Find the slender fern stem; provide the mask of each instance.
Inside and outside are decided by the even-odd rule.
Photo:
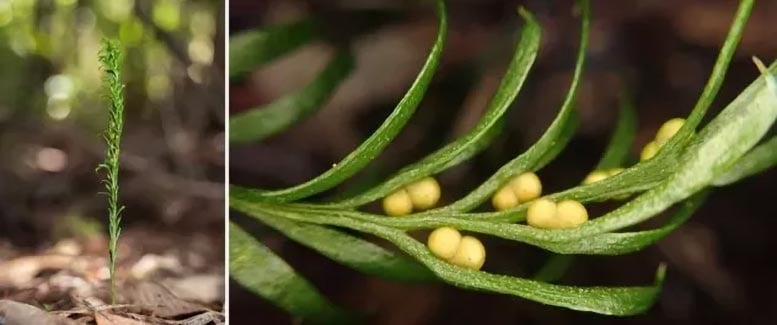
[[[124,206],[120,206],[118,201],[119,191],[119,166],[120,144],[123,127],[124,95],[124,86],[121,82],[121,74],[122,54],[118,42],[104,39],[99,57],[104,73],[103,84],[106,98],[110,105],[110,110],[108,126],[104,134],[104,138],[107,147],[104,161],[96,169],[105,171],[105,177],[102,181],[105,187],[108,198],[109,246],[109,262],[111,303],[115,304],[115,264],[117,256],[117,244],[121,230],[120,224],[121,216]]]

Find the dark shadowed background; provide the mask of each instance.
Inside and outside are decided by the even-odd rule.
[[[443,188],[443,204],[458,199],[532,144],[549,124],[559,108],[570,83],[581,22],[573,13],[573,1],[477,1],[447,0],[450,26],[442,63],[425,98],[412,120],[383,154],[366,169],[334,191],[345,191],[374,183],[461,135],[477,122],[506,67],[521,22],[515,8],[522,4],[535,14],[543,28],[541,51],[523,89],[508,114],[507,129],[488,149],[462,165],[437,176]],[[350,43],[356,57],[356,69],[324,108],[288,131],[260,143],[232,147],[229,155],[232,184],[276,189],[305,181],[328,169],[369,136],[393,108],[420,69],[432,43],[438,25],[430,6],[411,1],[230,1],[230,32],[293,21],[312,15],[319,17],[329,38]],[[639,119],[639,130],[632,152],[634,159],[664,120],[689,114],[706,81],[737,6],[737,1],[634,1],[594,0],[590,47],[578,99],[581,124],[573,140],[556,160],[538,173],[547,192],[555,192],[578,184],[597,162],[606,145],[618,111],[619,95],[626,86],[632,92]],[[777,258],[773,198],[777,173],[770,171],[726,188],[716,189],[703,207],[685,225],[657,245],[624,257],[579,257],[559,283],[582,285],[636,285],[649,283],[659,262],[668,262],[669,271],[660,300],[648,314],[627,319],[628,323],[769,323],[777,319],[777,267],[772,261]],[[336,303],[372,315],[374,324],[474,323],[609,323],[623,320],[550,307],[513,297],[467,291],[441,284],[409,285],[367,277],[329,260],[267,229],[260,229],[262,240]],[[307,83],[333,54],[333,48],[322,41],[302,48],[231,85],[230,112],[234,113],[269,102]],[[714,116],[759,74],[749,59],[755,54],[768,63],[777,58],[777,40],[774,36],[777,1],[760,1],[756,6],[722,88],[708,116]],[[485,270],[524,277],[532,276],[550,255],[534,247],[483,237],[488,254]],[[231,319],[235,324],[292,322],[287,315],[232,283],[231,288]],[[613,204],[590,207],[593,217],[613,208]]]

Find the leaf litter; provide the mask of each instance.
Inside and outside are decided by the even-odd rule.
[[[108,262],[105,252],[105,238],[99,235],[86,238],[61,240],[50,247],[31,251],[18,248],[0,240],[0,325],[31,324],[53,325],[86,324],[106,325],[171,324],[201,325],[226,323],[223,312],[224,292],[224,269],[221,263],[223,252],[213,249],[191,249],[198,243],[207,243],[201,247],[221,247],[222,243],[206,236],[195,237],[149,231],[127,231],[119,248],[123,257],[117,264],[118,285],[117,305],[109,305]]]

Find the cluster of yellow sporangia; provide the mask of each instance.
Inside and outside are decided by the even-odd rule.
[[[588,220],[588,214],[586,209],[580,202],[573,200],[564,200],[557,203],[547,198],[543,198],[533,202],[528,208],[527,213],[527,223],[533,227],[547,229],[553,229],[574,228],[580,226]]]
[[[542,185],[538,176],[530,171],[516,176],[496,192],[492,198],[492,203],[495,209],[502,211],[533,200],[527,210],[527,224],[533,227],[547,229],[555,229],[576,228],[588,221],[588,213],[584,205],[574,200],[564,200],[557,202],[547,198],[539,198],[542,192]],[[429,236],[427,244],[432,254],[455,265],[479,271],[485,260],[485,248],[477,238],[470,236],[462,236],[458,230],[448,227],[442,227],[434,230]],[[396,216],[410,214],[414,209],[421,210],[428,209],[436,204],[440,196],[440,186],[433,178],[429,177],[398,190],[383,199],[383,208],[388,215]],[[640,157],[642,161],[652,158],[662,146],[674,136],[684,124],[685,120],[681,118],[674,118],[664,123],[658,130],[654,140],[647,144],[643,149]],[[592,171],[583,181],[584,186],[618,174],[624,170],[623,167]]]
[[[530,226],[548,229],[569,228],[576,227],[587,221],[588,215],[584,206],[575,200],[565,200],[557,204],[549,199],[538,199],[542,192],[542,185],[538,176],[530,172],[519,174],[495,193],[492,199],[493,206],[500,211],[514,207],[520,204],[534,200],[530,205],[527,212],[527,222]],[[622,168],[615,168],[610,170],[603,171],[589,176],[589,182],[593,182],[621,172]]]
[[[496,210],[500,211],[512,208],[522,203],[536,199],[542,194],[542,185],[538,176],[530,171],[519,175],[514,178],[495,193],[495,194],[492,198],[492,204]]]
[[[479,270],[485,262],[486,253],[483,245],[477,238],[470,236],[462,236],[459,231],[450,227],[441,227],[432,231],[428,238],[427,245],[432,253],[442,259],[454,265],[475,270]]]
[[[423,210],[431,208],[439,201],[441,194],[440,186],[436,180],[432,177],[428,177],[401,188],[384,198],[382,204],[385,213],[391,216],[401,216],[410,214],[414,210]]]
[[[664,123],[659,129],[656,134],[655,139],[644,146],[640,156],[640,160],[643,161],[651,159],[658,151],[666,143],[676,134],[685,123],[685,119],[681,118],[673,118]]]

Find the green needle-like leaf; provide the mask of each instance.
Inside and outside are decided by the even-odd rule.
[[[427,281],[435,278],[426,268],[415,262],[387,250],[370,242],[334,229],[313,224],[295,222],[275,215],[271,212],[257,213],[251,215],[263,223],[281,232],[289,238],[322,254],[337,262],[366,274],[391,280],[404,281]]]
[[[285,25],[273,26],[257,30],[249,30],[230,35],[229,54],[229,79],[239,78],[259,67],[303,45],[320,36],[318,23],[311,19],[307,19]]]
[[[555,285],[519,278],[466,269],[454,266],[436,257],[423,245],[400,230],[369,222],[360,222],[340,215],[334,210],[324,210],[305,213],[282,211],[278,209],[272,209],[290,219],[306,220],[319,223],[332,222],[347,228],[374,235],[389,241],[408,254],[421,262],[441,279],[449,283],[460,287],[514,295],[546,304],[564,307],[572,309],[614,315],[630,315],[642,313],[650,307],[656,299],[663,277],[663,269],[659,270],[657,285],[650,287],[582,287]],[[243,198],[231,197],[230,202],[231,207],[250,216],[257,217],[267,211],[261,203],[253,203],[245,200],[251,193],[240,193],[239,188],[233,188],[232,193]]]
[[[579,123],[577,111],[571,110],[570,115],[562,126],[560,132],[558,133],[554,130],[553,125],[546,131],[545,135],[553,134],[552,138],[556,141],[554,144],[540,155],[539,151],[534,152],[532,155],[528,156],[526,162],[534,162],[527,165],[529,170],[535,171],[540,169],[555,159],[565,148],[568,143],[572,138],[577,130]],[[534,159],[534,154],[537,154],[540,158]],[[532,147],[525,153],[529,153],[534,147]],[[543,144],[547,142],[540,143],[538,140],[537,144]],[[549,141],[549,138],[543,138]]]
[[[598,163],[595,169],[598,170],[620,167],[625,163],[628,158],[630,149],[633,143],[637,129],[637,122],[632,100],[628,94],[623,94],[621,98],[621,106],[615,130],[611,136],[607,149]]]
[[[694,108],[682,127],[669,142],[662,147],[658,154],[673,154],[678,147],[683,145],[694,132],[714,100],[722,84],[731,60],[741,39],[746,24],[752,11],[754,0],[741,0],[728,34],[725,40],[707,83]]]
[[[625,170],[619,174],[589,185],[575,187],[558,193],[547,195],[549,199],[556,200],[571,199],[585,202],[606,200],[654,188],[675,172],[678,167],[687,163],[683,160],[672,155],[681,156],[685,148],[679,145],[668,151],[673,155],[666,154],[658,156],[650,160],[638,164]],[[772,99],[767,90],[762,91],[758,96],[753,96],[756,81],[752,84],[733,102],[729,106],[728,110],[737,110],[732,106],[762,105]],[[486,220],[506,222],[514,222],[523,220],[525,210],[528,208],[528,204],[522,204],[512,209],[499,213],[488,213],[475,216]],[[771,74],[775,74],[775,66],[773,63],[769,70]],[[682,200],[677,198],[674,202]],[[662,211],[658,209],[655,213]],[[468,217],[466,214],[461,217]],[[671,203],[663,207],[668,207]]]
[[[515,277],[495,274],[456,267],[436,257],[424,246],[400,231],[392,230],[374,230],[374,234],[390,241],[406,252],[426,265],[443,280],[453,285],[463,288],[493,292],[517,296],[545,304],[602,314],[624,316],[640,314],[648,310],[656,300],[663,282],[665,271],[663,266],[659,267],[656,277],[656,282],[653,286],[645,287],[587,287],[556,285]],[[366,228],[361,231],[370,232]]]
[[[595,170],[604,170],[623,166],[627,161],[629,155],[629,151],[635,137],[637,126],[636,114],[633,105],[632,100],[628,92],[624,92],[621,96],[621,105],[615,130],[611,136],[609,143],[605,152],[595,168]],[[554,282],[561,278],[568,268],[573,264],[574,256],[566,255],[552,254],[545,264],[533,277],[535,280],[547,282]]]
[[[753,149],[736,162],[734,166],[725,173],[717,178],[712,184],[716,186],[725,186],[736,182],[740,180],[767,170],[777,164],[777,137],[772,137],[771,139]]]
[[[356,212],[332,211],[332,215],[327,215],[327,222],[341,226],[348,227],[351,221],[374,223],[401,229],[429,228],[443,226],[451,226],[461,229],[488,234],[508,239],[520,241],[543,247],[552,251],[559,250],[553,243],[566,242],[626,227],[642,221],[664,210],[676,202],[684,199],[708,185],[718,176],[725,172],[766,133],[777,115],[777,93],[772,89],[777,89],[775,78],[771,75],[764,75],[752,84],[695,137],[681,160],[685,163],[672,175],[658,186],[605,216],[591,221],[576,229],[560,230],[543,230],[521,225],[495,224],[478,220],[464,220],[460,218],[429,214],[413,218],[383,218]],[[777,64],[772,64],[768,73],[774,73],[777,68]],[[337,216],[347,216],[342,220],[337,220]]]
[[[541,237],[571,240],[604,232],[616,230],[638,223],[658,213],[709,185],[718,177],[729,169],[766,134],[777,116],[777,93],[773,89],[777,88],[774,74],[777,70],[777,63],[771,65],[767,74],[762,75],[746,89],[698,134],[694,137],[680,160],[682,164],[678,166],[677,171],[659,185],[605,216],[591,221],[577,229],[552,231]]]
[[[99,56],[100,62],[104,73],[103,82],[105,97],[110,104],[108,124],[103,137],[106,143],[105,160],[97,166],[97,170],[105,170],[105,177],[102,181],[105,187],[108,200],[108,227],[109,237],[108,248],[110,284],[110,295],[111,303],[115,303],[115,267],[118,253],[117,246],[121,231],[121,217],[124,207],[119,204],[119,176],[121,140],[124,122],[124,85],[121,79],[122,74],[123,54],[117,41],[106,39],[102,41],[102,46]]]
[[[563,276],[572,265],[575,259],[575,255],[552,254],[545,263],[535,274],[532,278],[536,281],[552,283],[557,281],[563,277]]]
[[[710,184],[714,179],[728,170],[743,155],[758,142],[768,130],[777,115],[777,93],[772,89],[777,88],[773,75],[764,75],[754,82],[695,137],[681,159],[683,163],[673,174],[668,175],[653,189],[600,218],[592,220],[577,229],[555,230],[544,230],[522,225],[504,224],[494,224],[493,221],[513,221],[521,219],[521,211],[525,210],[526,204],[521,205],[519,209],[496,213],[486,214],[486,218],[472,216],[471,220],[450,213],[436,212],[401,218],[388,218],[356,212],[342,211],[330,211],[325,222],[304,219],[299,221],[314,222],[349,227],[349,222],[368,222],[401,229],[413,229],[451,226],[460,229],[483,233],[536,245],[554,251],[553,243],[566,242],[623,228],[638,223],[659,213],[675,203],[685,199]],[[589,198],[601,196],[602,193],[586,193],[597,183],[548,196],[553,199],[582,197]],[[777,63],[768,68],[770,74],[777,72]],[[239,187],[232,190],[239,193]],[[650,172],[646,168],[642,172]]]
[[[282,206],[264,203],[252,203],[251,193],[234,187],[231,191],[232,200],[230,204],[239,210],[248,213],[257,218],[261,218],[263,214],[271,214],[291,220],[326,225],[331,225],[358,230],[372,224],[405,231],[423,229],[429,229],[447,226],[462,230],[530,244],[549,251],[563,254],[618,255],[634,252],[658,241],[685,221],[703,203],[704,195],[688,200],[671,219],[667,224],[657,229],[635,232],[595,234],[585,238],[573,237],[546,237],[546,235],[560,232],[539,229],[524,225],[498,223],[469,218],[439,215],[410,218],[391,218],[354,211],[342,211],[330,209],[314,209],[303,207]]]
[[[275,101],[265,106],[255,108],[230,116],[229,139],[230,143],[244,143],[261,140],[284,130],[300,120],[308,116],[319,108],[327,101],[350,72],[353,66],[353,59],[348,53],[339,53],[310,84],[296,92]]]
[[[538,170],[550,161],[562,150],[574,131],[577,122],[574,109],[576,95],[585,60],[585,53],[587,48],[590,25],[590,10],[588,1],[580,1],[582,9],[582,23],[580,43],[574,72],[570,88],[557,116],[550,126],[538,141],[525,152],[503,166],[486,181],[463,198],[449,205],[430,211],[439,212],[458,212],[472,210],[483,202],[499,188],[509,181],[511,177],[525,172]]]
[[[445,12],[445,6],[442,0],[437,0],[437,7],[439,18],[439,28],[436,40],[428,58],[416,80],[394,110],[377,130],[356,149],[330,169],[317,177],[302,184],[286,189],[271,191],[258,191],[259,198],[266,201],[285,202],[301,199],[327,190],[339,184],[360,170],[376,157],[394,138],[401,130],[413,114],[423,98],[439,63],[447,32],[447,16]]]
[[[728,34],[721,49],[710,77],[697,103],[681,129],[668,143],[664,145],[655,157],[626,169],[619,174],[583,187],[571,189],[563,193],[558,193],[557,197],[561,197],[583,201],[597,201],[645,191],[654,187],[670,175],[681,162],[678,159],[688,142],[688,138],[692,135],[714,99],[724,79],[726,71],[732,58],[752,9],[753,0],[742,0],[736,13]],[[519,206],[513,210],[525,209],[525,207]]]
[[[645,231],[617,233],[605,233],[593,236],[561,243],[555,243],[543,245],[544,248],[557,253],[566,254],[611,255],[617,255],[626,254],[642,250],[642,249],[659,241],[690,218],[706,199],[706,192],[700,192],[700,193],[685,201],[680,207],[667,224],[659,228]]]
[[[610,315],[632,315],[644,312],[655,302],[664,276],[664,266],[659,267],[656,285],[643,287],[578,287],[552,284],[458,267],[433,255],[427,247],[409,235],[411,231],[444,227],[525,243],[559,254],[614,255],[635,252],[659,241],[685,222],[705,200],[709,187],[726,185],[769,168],[777,163],[777,139],[761,142],[777,118],[777,61],[767,69],[756,60],[762,74],[704,128],[698,128],[719,89],[753,6],[753,0],[742,0],[707,84],[681,130],[651,159],[639,163],[601,181],[545,195],[550,200],[572,199],[585,203],[636,194],[631,201],[576,228],[549,230],[516,223],[525,219],[529,201],[506,211],[469,213],[518,173],[540,170],[560,153],[576,130],[575,98],[585,59],[590,20],[589,1],[581,0],[582,23],[580,44],[571,85],[557,116],[539,140],[525,152],[502,167],[483,184],[451,205],[401,217],[390,217],[357,211],[353,208],[380,198],[406,184],[439,172],[470,158],[485,147],[498,133],[503,114],[516,96],[536,55],[539,39],[539,27],[527,12],[521,12],[527,22],[512,61],[484,116],[471,132],[414,164],[406,167],[377,187],[339,202],[324,204],[294,202],[334,187],[354,174],[375,158],[398,133],[416,109],[439,62],[447,26],[444,5],[438,0],[440,24],[437,40],[419,76],[398,106],[381,127],[357,149],[327,172],[303,184],[283,190],[267,191],[230,186],[230,207],[278,230],[287,236],[338,262],[362,272],[396,280],[425,280],[431,275],[457,287],[514,295],[546,304]],[[636,118],[630,102],[624,97],[616,129],[596,169],[607,169],[622,166],[627,158],[636,131]],[[568,255],[554,257],[535,277],[547,281],[557,280],[572,261]],[[663,226],[650,230],[628,231],[623,230],[653,217],[673,206],[678,208]],[[411,262],[364,239],[345,233],[339,227],[386,240],[423,266]],[[267,248],[261,247],[244,260],[243,283],[257,276],[248,272],[250,261],[267,259]],[[292,312],[296,314],[322,313],[329,304],[313,291],[316,303]],[[281,293],[312,290],[287,289],[269,290],[276,305],[291,299]],[[244,242],[258,244],[243,232]],[[273,254],[286,268],[284,274],[294,272]],[[242,230],[232,225],[233,236]],[[262,296],[268,291],[256,291]]]
[[[293,315],[318,323],[329,323],[348,322],[350,318],[345,311],[334,305],[319,293],[307,280],[300,276],[282,259],[276,255],[268,248],[256,240],[238,226],[230,222],[229,228],[230,236],[230,276],[247,289],[257,294],[278,307]]]
[[[521,88],[536,57],[539,47],[541,30],[535,19],[528,11],[521,9],[520,13],[526,23],[523,29],[511,62],[495,94],[489,103],[487,111],[475,127],[466,135],[427,156],[423,159],[404,168],[381,184],[354,197],[331,204],[328,206],[344,208],[359,206],[384,197],[400,187],[453,166],[471,157],[487,146],[493,138],[491,135],[495,129],[499,129],[500,123],[504,114],[511,105]]]

